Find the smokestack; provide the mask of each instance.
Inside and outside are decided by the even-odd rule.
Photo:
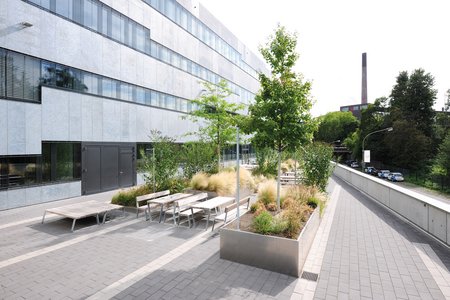
[[[367,57],[366,53],[363,53],[362,56],[362,81],[361,100],[361,104],[367,104]]]

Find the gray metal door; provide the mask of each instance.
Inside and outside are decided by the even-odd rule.
[[[125,187],[132,186],[134,183],[134,166],[133,168],[134,162],[134,147],[122,147],[120,148],[119,175],[119,183],[120,187]]]
[[[101,161],[101,184],[102,190],[109,190],[117,188],[119,185],[119,148],[113,145],[109,146],[102,146]]]
[[[99,192],[102,190],[101,185],[101,146],[89,146],[87,147],[83,147],[82,156],[82,188],[83,194],[89,194]]]

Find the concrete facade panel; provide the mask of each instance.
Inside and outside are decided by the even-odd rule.
[[[50,141],[67,141],[69,138],[69,96],[68,92],[52,89],[43,89],[42,110],[42,139]]]
[[[69,96],[69,141],[82,141],[82,95],[75,93],[70,93]]]
[[[26,205],[31,205],[41,203],[41,187],[31,187],[25,189],[25,197]]]
[[[103,139],[104,134],[103,123],[104,125],[103,119],[105,118],[104,113],[104,102],[106,101],[100,98],[91,96],[87,96],[90,102],[91,100],[92,104],[92,140],[90,141],[102,141]],[[114,102],[116,101],[112,101],[110,102]],[[113,118],[113,116],[110,117]]]
[[[42,131],[41,126],[42,122],[41,111],[41,105],[35,104],[30,104],[26,106],[26,114],[25,118],[26,122],[26,154],[41,154],[41,142],[42,138],[41,135]]]
[[[26,154],[26,108],[27,106],[22,103],[14,101],[8,101],[8,138],[7,136],[8,153],[9,155],[14,154]]]
[[[442,241],[446,241],[447,237],[447,213],[439,209],[429,206],[428,209],[428,226],[430,233],[437,237]]]
[[[85,141],[92,141],[93,139],[93,127],[92,104],[91,97],[86,95],[82,95],[81,100],[81,120],[82,140]]]
[[[8,199],[7,203],[8,209],[27,205],[26,194],[26,189],[20,188],[22,189],[14,189],[8,190]]]

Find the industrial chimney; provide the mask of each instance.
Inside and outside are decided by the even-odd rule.
[[[361,100],[361,104],[367,104],[367,57],[366,53],[362,53],[362,81]]]

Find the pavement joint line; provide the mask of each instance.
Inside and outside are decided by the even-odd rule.
[[[163,267],[201,243],[204,242],[205,238],[210,233],[208,230],[186,242],[162,256],[151,261],[142,267],[122,278],[87,298],[86,300],[90,300],[103,299],[107,298],[109,299],[128,288],[135,283],[139,281],[155,271]]]
[[[435,281],[439,288],[446,298],[446,299],[450,299],[450,273],[445,267],[443,263],[431,247],[427,244],[413,243],[414,247]],[[445,282],[445,286],[441,286],[444,284]]]
[[[0,230],[11,227],[24,224],[33,222],[38,221],[42,221],[42,216],[38,217],[36,217],[23,220],[14,222],[8,223],[1,225],[0,226]],[[46,217],[45,221],[50,221],[58,219],[57,217]]]
[[[327,244],[328,239],[333,221],[341,189],[341,184],[336,183],[330,198],[328,209],[326,209],[323,219],[324,222],[320,224],[316,237],[310,250],[304,266],[303,270],[310,270],[315,273],[319,273],[321,267]],[[299,278],[292,295],[291,299],[309,299],[313,296],[318,282],[310,282],[304,278]]]
[[[0,269],[32,258],[45,254],[67,247],[87,240],[91,238],[99,236],[110,232],[130,225],[141,220],[132,220],[127,222],[119,224],[91,233],[63,242],[41,249],[37,250],[18,256],[11,258],[6,260],[0,261]]]

